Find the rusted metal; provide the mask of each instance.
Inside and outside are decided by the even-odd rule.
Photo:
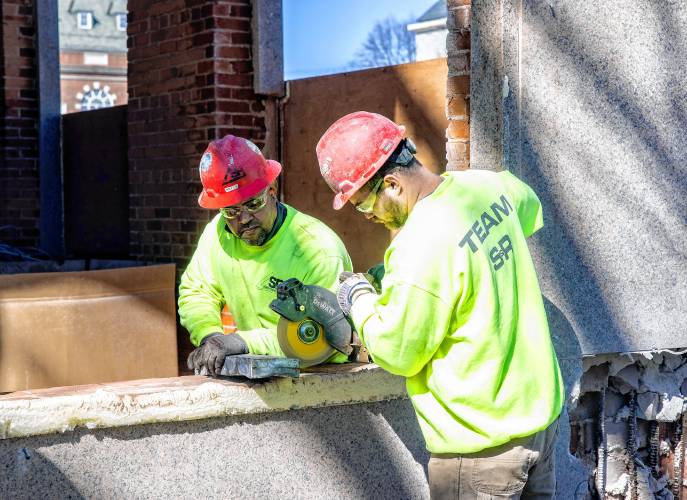
[[[648,463],[652,475],[655,479],[659,477],[658,472],[659,447],[660,443],[659,430],[658,422],[654,421],[649,421],[649,450]]]
[[[629,404],[630,413],[628,419],[628,433],[627,446],[628,460],[627,467],[630,478],[630,496],[629,500],[633,500],[638,498],[638,483],[636,462],[637,444],[637,427],[636,412],[637,408],[636,399],[636,393],[632,392]]]
[[[606,390],[604,386],[601,390],[599,406],[599,417],[600,443],[598,448],[597,477],[597,487],[601,498],[605,498],[606,494],[607,466],[607,440],[605,422],[605,408]]]
[[[683,454],[682,449],[682,426],[681,422],[676,422],[672,441],[674,443],[673,458],[671,472],[671,483],[670,481],[671,491],[676,499],[680,497],[680,486],[683,460],[682,459]]]
[[[687,419],[686,414],[683,413],[682,417],[681,426],[681,448],[679,451],[679,455],[678,459],[680,463],[680,471],[678,485],[678,494],[677,496],[678,500],[684,500],[687,496],[685,491],[684,480],[685,458],[685,447],[687,443],[687,431],[686,433]]]
[[[576,456],[577,454],[578,448],[580,444],[580,422],[571,422],[570,427],[571,431],[570,433],[570,437],[569,450],[571,455]]]

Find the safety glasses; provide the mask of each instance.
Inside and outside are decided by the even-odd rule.
[[[266,190],[261,194],[240,205],[238,205],[221,208],[219,210],[225,219],[232,220],[238,217],[244,209],[250,213],[254,213],[265,207],[267,201]]]
[[[383,177],[380,177],[372,189],[369,195],[360,203],[355,206],[356,210],[363,213],[368,214],[372,213],[374,207],[377,200],[377,194],[383,182]]]

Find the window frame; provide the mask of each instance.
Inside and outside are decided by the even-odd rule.
[[[91,30],[93,27],[93,15],[92,11],[76,11],[77,23],[77,28],[84,30]],[[86,23],[82,23],[82,16],[86,16],[85,19]]]
[[[116,29],[119,31],[126,32],[127,30],[128,22],[127,18],[127,14],[123,13],[119,13],[115,15],[115,21]],[[122,24],[122,20],[123,22],[123,27]]]

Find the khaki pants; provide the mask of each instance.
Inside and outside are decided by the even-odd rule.
[[[429,473],[430,495],[433,500],[444,499],[484,499],[499,498],[516,499],[523,498],[550,499],[554,497],[556,487],[554,462],[556,441],[559,423],[558,419],[547,428],[531,436],[516,439],[503,445],[472,454],[432,454],[428,467]]]

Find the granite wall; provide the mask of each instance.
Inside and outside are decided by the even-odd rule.
[[[646,350],[687,345],[687,148],[687,84],[684,77],[684,62],[687,58],[687,3],[679,0],[651,1],[594,0],[582,3],[570,0],[487,0],[473,3],[471,102],[471,167],[487,169],[509,168],[535,189],[544,206],[545,228],[533,237],[533,252],[560,357],[573,359],[582,354]]]
[[[348,405],[274,413],[245,415],[201,420],[88,430],[82,428],[62,434],[0,440],[0,497],[18,499],[42,497],[51,498],[371,498],[379,499],[429,498],[426,476],[428,457],[411,404],[407,399],[386,402]]]

